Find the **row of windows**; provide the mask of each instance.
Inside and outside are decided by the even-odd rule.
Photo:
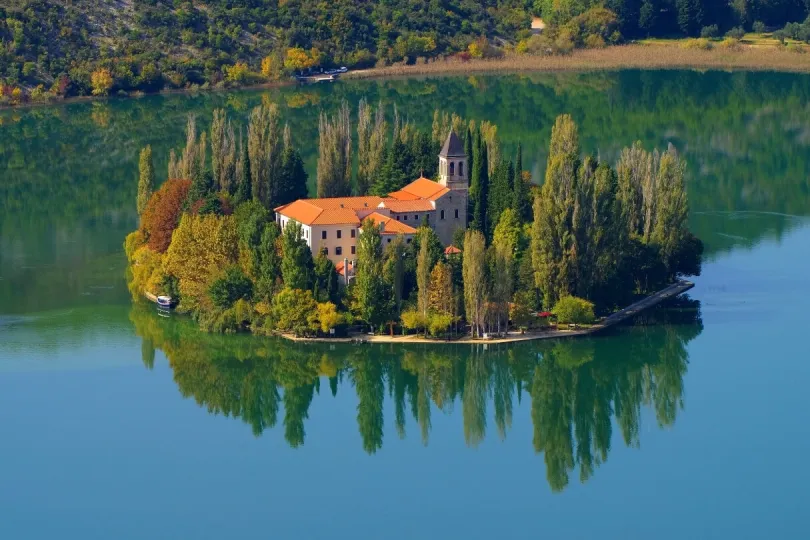
[[[355,239],[356,235],[356,229],[351,229],[350,232],[350,237]],[[341,239],[342,237],[342,230],[338,230],[337,229],[336,234],[337,239]],[[323,230],[321,236],[323,240],[327,239],[327,231]]]
[[[335,249],[335,255],[342,255],[342,247],[338,245]],[[356,247],[351,245],[350,250],[350,251],[353,256],[356,252]],[[328,255],[329,251],[328,247],[324,247],[322,248],[326,255]]]
[[[398,221],[408,221],[409,216],[408,215],[404,215],[400,216],[401,215],[396,215],[397,222]],[[418,221],[419,219],[419,215],[417,214],[415,215],[414,216],[414,221]],[[426,214],[426,218],[429,223],[430,220],[430,214]]]

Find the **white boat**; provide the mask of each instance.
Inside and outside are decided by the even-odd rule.
[[[158,305],[159,306],[163,308],[169,308],[173,307],[173,301],[171,297],[170,296],[160,295],[162,296],[157,296],[157,300],[156,301]]]

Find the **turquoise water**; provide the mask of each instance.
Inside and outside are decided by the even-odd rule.
[[[638,137],[651,145],[673,140],[689,159],[692,227],[707,243],[707,262],[689,297],[597,339],[488,348],[295,345],[267,339],[201,335],[183,319],[161,319],[147,307],[132,306],[124,282],[123,236],[134,226],[135,152],[148,139],[162,156],[181,138],[185,113],[207,114],[215,105],[260,101],[258,93],[161,97],[0,113],[0,538],[488,538],[802,538],[808,536],[804,499],[810,475],[800,463],[810,448],[803,393],[810,380],[804,327],[810,291],[809,77],[795,75],[665,72],[350,83],[315,89],[285,89],[269,93],[304,132],[321,106],[332,107],[344,96],[384,97],[424,124],[434,103],[452,101],[461,114],[497,121],[506,144],[536,140],[527,160],[540,175],[550,117],[569,110],[579,117],[586,147],[605,155]]]

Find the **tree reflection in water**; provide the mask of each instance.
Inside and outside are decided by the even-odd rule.
[[[534,342],[509,346],[363,346],[290,343],[253,337],[202,335],[190,321],[158,319],[150,309],[134,307],[130,317],[141,340],[145,367],[152,369],[155,348],[161,349],[167,357],[180,392],[213,413],[243,419],[257,436],[277,425],[282,401],[284,437],[292,448],[305,444],[307,413],[316,393],[321,394],[321,383],[328,383],[332,397],[353,387],[357,397],[357,423],[364,450],[372,455],[383,446],[386,390],[393,406],[393,420],[399,437],[406,437],[406,419],[410,413],[419,428],[422,443],[429,444],[432,413],[452,414],[457,403],[461,405],[465,442],[473,448],[482,443],[487,435],[487,411],[491,411],[499,439],[506,439],[512,423],[513,407],[530,395],[534,450],[545,460],[548,481],[553,491],[563,490],[578,467],[580,481],[585,483],[609,456],[614,417],[626,446],[638,447],[642,406],[652,410],[660,427],[672,426],[684,404],[683,380],[688,364],[687,344],[702,331],[699,302],[682,297],[638,319],[634,327],[615,330],[613,335],[587,339]]]

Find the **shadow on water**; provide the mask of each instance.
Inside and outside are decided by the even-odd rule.
[[[151,308],[135,307],[129,316],[141,340],[144,366],[153,368],[156,348],[166,355],[181,395],[194,400],[210,413],[242,419],[258,437],[268,429],[283,429],[286,442],[293,448],[305,445],[308,410],[316,394],[353,392],[357,399],[357,425],[365,452],[372,454],[384,446],[384,424],[392,421],[400,437],[416,436],[429,445],[434,415],[462,414],[465,444],[474,448],[488,437],[508,438],[515,409],[528,400],[531,411],[534,451],[543,456],[549,484],[554,491],[564,490],[575,473],[585,483],[608,457],[615,423],[626,446],[639,447],[642,408],[650,408],[660,428],[673,425],[684,404],[684,379],[688,366],[687,344],[702,332],[699,302],[680,297],[644,316],[637,325],[615,331],[611,337],[484,347],[320,344],[290,343],[252,337],[201,334],[191,322],[181,318],[159,319]],[[384,410],[385,395],[389,396],[394,408]],[[407,434],[409,425],[417,433]]]

